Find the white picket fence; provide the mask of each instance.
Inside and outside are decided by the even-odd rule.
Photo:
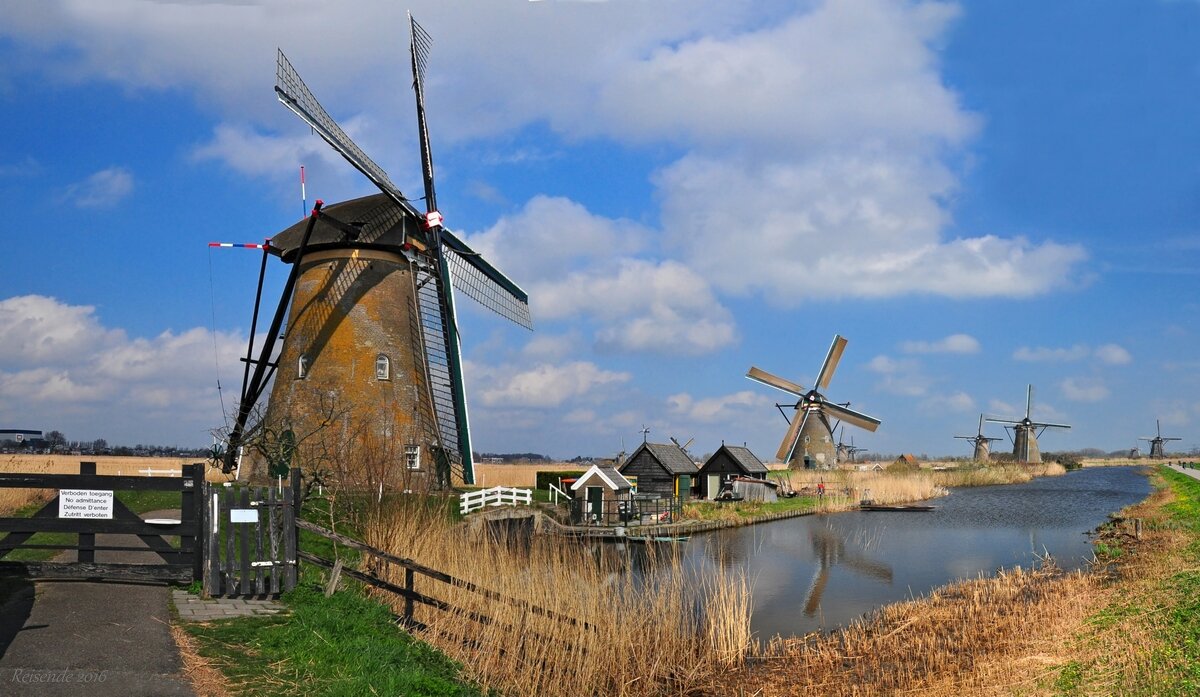
[[[530,505],[532,501],[532,491],[528,489],[522,489],[511,487],[498,486],[493,488],[464,493],[460,495],[460,512],[464,515],[487,506],[518,505]]]

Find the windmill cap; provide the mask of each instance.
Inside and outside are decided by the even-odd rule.
[[[424,220],[414,219],[412,215],[385,195],[381,193],[329,205],[323,208],[314,226],[305,252],[335,249],[372,249],[399,252],[409,236],[425,236],[419,229]],[[304,218],[271,238],[269,251],[291,264],[307,230],[309,219]],[[356,239],[348,239],[345,231],[321,219],[326,216],[361,230]]]

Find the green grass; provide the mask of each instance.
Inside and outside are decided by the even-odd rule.
[[[818,502],[816,497],[798,496],[790,499],[781,498],[774,502],[749,502],[745,501],[721,503],[711,502],[693,502],[685,504],[686,517],[703,520],[726,520],[731,514],[745,520],[772,514],[796,511],[811,511],[817,508]]]
[[[198,641],[200,654],[216,663],[239,695],[290,696],[322,695],[356,697],[363,695],[481,695],[480,689],[461,679],[459,666],[429,646],[416,640],[395,626],[389,610],[352,590],[338,592],[327,599],[311,580],[282,597],[291,614],[284,616],[243,618],[183,626]]]
[[[1150,695],[1200,695],[1200,600],[1200,571],[1188,570],[1164,579],[1154,595],[1143,598],[1131,598],[1123,594],[1121,599],[1087,619],[1094,631],[1102,632],[1155,617],[1153,642],[1149,649],[1149,665],[1135,675],[1127,676],[1123,694]],[[1170,516],[1165,525],[1191,532],[1192,538],[1183,553],[1189,566],[1200,564],[1200,481],[1164,468],[1158,470],[1164,484],[1175,492],[1177,498],[1164,508]],[[1061,668],[1053,687],[1061,695],[1088,694],[1094,692],[1094,686],[1106,684],[1111,668],[1102,664],[1071,661]],[[1125,550],[1114,544],[1097,543],[1097,556],[1119,557]]]

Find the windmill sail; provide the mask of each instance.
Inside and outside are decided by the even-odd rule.
[[[528,294],[442,225],[437,206],[422,87],[425,63],[430,43],[428,34],[410,17],[413,84],[416,95],[426,207],[425,215],[420,213],[391,180],[387,173],[355,144],[316,99],[282,51],[278,51],[276,91],[279,101],[295,113],[386,196],[386,210],[371,217],[422,220],[424,225],[410,232],[419,245],[403,245],[413,264],[413,327],[409,327],[414,358],[426,376],[421,418],[440,470],[445,465],[459,468],[465,483],[474,483],[472,453],[454,299],[455,286],[481,305],[531,330]],[[369,245],[373,240],[367,237],[361,241]]]

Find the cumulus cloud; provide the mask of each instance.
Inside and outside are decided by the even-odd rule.
[[[968,393],[961,391],[946,394],[931,395],[921,400],[920,406],[923,411],[930,413],[956,413],[971,412],[975,410],[975,401]]]
[[[539,196],[530,200],[520,212],[503,218],[488,230],[467,237],[468,243],[526,287],[530,294],[533,314],[540,320],[591,323],[595,343],[604,350],[685,354],[703,354],[735,342],[737,334],[732,314],[721,304],[704,278],[676,260],[658,261],[630,256],[644,246],[651,233],[645,227],[628,220],[613,220],[591,214],[580,204],[561,198]]]
[[[1099,402],[1109,397],[1110,393],[1107,387],[1099,379],[1075,378],[1067,378],[1061,381],[1060,386],[1065,397],[1073,401],[1088,402]]]
[[[150,443],[164,431],[184,440],[179,445],[202,445],[208,430],[221,424],[222,416],[218,398],[214,362],[221,365],[236,365],[246,343],[243,337],[196,328],[177,333],[168,330],[154,337],[129,339],[123,331],[105,328],[92,306],[71,305],[45,296],[22,296],[0,300],[0,320],[8,329],[0,335],[0,421],[28,423],[45,430],[57,429],[74,438],[130,438]]]
[[[1127,350],[1116,344],[1105,344],[1094,349],[1084,344],[1077,344],[1070,347],[1053,348],[1049,347],[1020,347],[1012,354],[1015,360],[1030,362],[1075,362],[1091,358],[1101,363],[1111,365],[1123,365],[1132,362],[1132,356]]]
[[[688,393],[678,393],[667,398],[667,403],[671,413],[701,424],[718,424],[727,425],[730,421],[741,417],[749,412],[766,413],[773,403],[766,396],[750,390],[744,390],[731,394],[697,399]]]
[[[593,363],[584,361],[576,361],[559,365],[542,364],[520,372],[486,368],[482,366],[472,366],[483,380],[483,386],[478,390],[481,403],[488,406],[521,407],[555,407],[561,405],[569,400],[585,396],[602,386],[627,382],[631,377],[630,373],[604,370]]]
[[[79,182],[68,185],[61,194],[62,200],[80,208],[110,208],[115,206],[132,193],[134,189],[134,178],[132,172],[122,167],[111,167],[96,172]]]
[[[877,389],[895,395],[914,397],[926,395],[934,380],[924,373],[919,362],[911,359],[895,359],[885,355],[877,355],[868,362],[867,367],[871,371],[882,375],[881,380],[876,385]]]
[[[1096,348],[1095,353],[1096,358],[1103,363],[1113,365],[1122,365],[1129,364],[1132,360],[1131,354],[1124,348],[1116,344],[1106,344]]]
[[[931,342],[925,341],[906,341],[901,344],[901,350],[907,353],[917,353],[922,354],[933,353],[971,354],[980,352],[981,347],[978,340],[968,334],[952,334],[940,340]]]

